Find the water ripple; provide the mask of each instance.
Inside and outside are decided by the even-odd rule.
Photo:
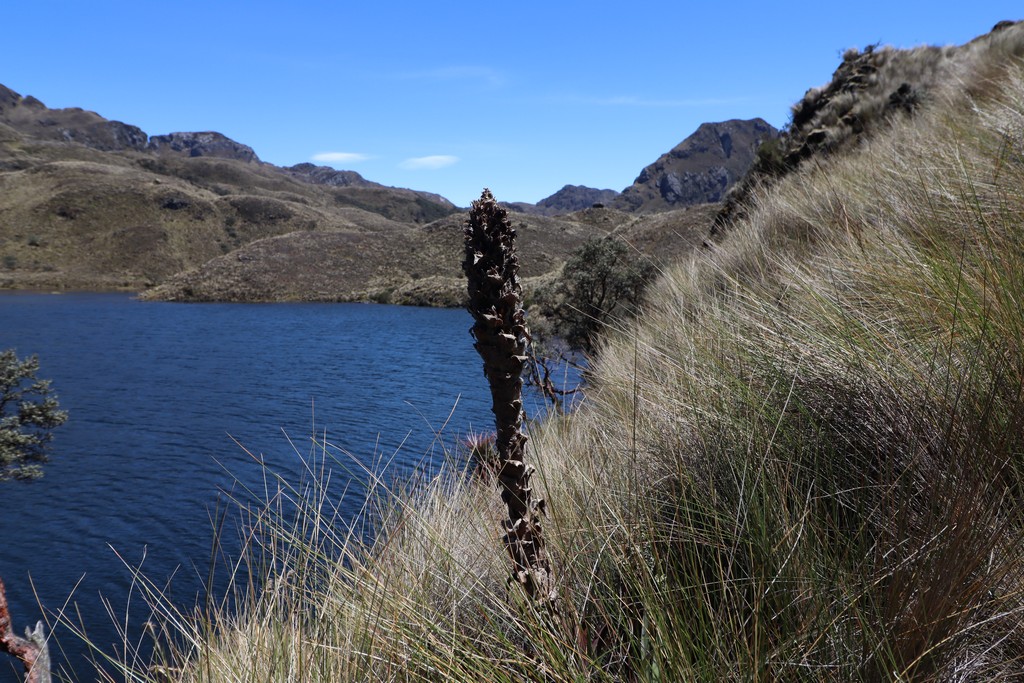
[[[131,577],[110,546],[133,564],[146,555],[145,572],[159,583],[177,573],[171,588],[175,598],[187,603],[200,594],[213,536],[210,519],[221,492],[242,486],[262,490],[264,478],[257,463],[232,438],[286,476],[300,477],[302,467],[294,449],[307,453],[312,434],[324,435],[368,466],[395,453],[392,474],[409,477],[419,468],[436,466],[435,434],[455,408],[447,432],[449,449],[459,433],[487,428],[492,419],[484,379],[467,330],[471,322],[466,312],[342,304],[198,305],[143,303],[124,295],[96,294],[51,295],[10,293],[0,295],[0,349],[15,347],[21,356],[36,353],[71,419],[56,434],[53,459],[40,483],[0,485],[4,506],[32,539],[6,543],[0,555],[0,574],[7,583],[14,619],[26,623],[39,617],[29,576],[46,608],[58,609],[81,576],[85,576],[74,598],[98,642],[114,642],[117,638],[97,596],[102,592],[123,610]],[[67,633],[56,634],[77,667],[82,650]],[[339,494],[348,483],[344,472],[336,471],[331,478]],[[13,672],[0,666],[0,683],[20,680]],[[345,514],[354,514],[362,501],[352,500]],[[138,627],[145,614],[132,614]]]

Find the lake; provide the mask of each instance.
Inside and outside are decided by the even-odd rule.
[[[194,605],[206,582],[217,505],[224,507],[225,492],[263,487],[263,471],[253,456],[262,457],[270,469],[296,482],[315,433],[367,465],[387,461],[386,477],[404,481],[419,475],[431,475],[466,432],[493,430],[488,390],[468,329],[472,322],[466,311],[352,304],[185,304],[140,302],[124,294],[59,294],[0,293],[0,349],[15,347],[19,356],[39,355],[41,378],[48,378],[70,420],[54,433],[50,459],[41,481],[0,483],[4,522],[0,567],[17,632],[43,616],[35,596],[50,616],[65,605],[81,614],[91,639],[103,645],[121,642],[102,600],[123,621],[132,577],[125,564],[143,564],[143,573],[160,584],[173,577],[170,596],[182,605]],[[81,680],[90,679],[81,643],[65,629],[56,630],[55,665],[70,666]],[[21,666],[0,659],[0,683],[21,682]],[[363,502],[357,486],[343,497],[342,512],[354,516]],[[129,629],[136,637],[147,614],[134,597]],[[332,485],[342,492],[350,475],[335,470]]]

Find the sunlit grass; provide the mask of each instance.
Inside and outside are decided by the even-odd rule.
[[[345,456],[319,438],[308,453],[306,475],[296,485],[267,473],[266,489],[238,501],[249,514],[231,601],[184,613],[138,577],[155,609],[160,646],[153,667],[124,656],[123,674],[138,681],[366,681],[1015,680],[1024,665],[1024,508],[1020,501],[1024,461],[1024,76],[1019,63],[1004,63],[1007,74],[970,98],[957,86],[940,95],[946,99],[845,157],[799,171],[758,196],[748,221],[732,226],[724,241],[664,273],[639,320],[608,338],[592,371],[587,400],[571,416],[554,416],[531,433],[530,450],[550,512],[545,530],[562,597],[558,617],[536,611],[505,583],[509,566],[497,532],[503,510],[491,483],[455,468],[403,490],[392,490],[370,470],[361,473],[369,491],[361,520],[373,520],[374,544],[363,545],[363,528],[341,519],[327,480]]]

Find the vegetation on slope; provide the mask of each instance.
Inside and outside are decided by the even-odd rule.
[[[554,281],[537,291],[535,303],[531,308],[531,330],[534,354],[546,354],[551,341],[560,340],[570,349],[593,355],[603,335],[605,326],[610,323],[620,324],[635,315],[642,301],[644,290],[657,271],[650,259],[632,252],[627,244],[613,238],[596,238],[585,243],[569,258]]]
[[[183,133],[149,137],[141,129],[79,109],[50,109],[34,98],[22,96],[0,85],[0,288],[97,289],[145,290],[145,298],[184,301],[359,301],[458,306],[465,302],[457,253],[464,218],[449,201],[435,194],[381,186],[354,173],[306,163],[284,168],[260,162],[253,149],[215,132]],[[638,217],[607,209],[595,220],[591,209],[556,220],[537,215],[518,218],[529,234],[528,277],[552,276],[571,252],[600,229],[600,236],[620,230],[624,239],[638,238],[645,253],[662,257],[692,246],[693,240],[676,240],[676,233],[691,233],[707,209],[701,207],[655,217]],[[532,209],[542,214],[588,207],[602,192],[568,187]],[[700,176],[708,163],[721,163],[721,152],[688,160],[686,168]],[[749,165],[749,155],[736,154],[730,161],[734,173]]]
[[[354,233],[381,245],[416,233],[421,225],[455,212],[455,207],[441,196],[374,184],[353,173],[305,164],[285,169],[260,162],[252,149],[217,133],[180,133],[149,137],[140,129],[78,109],[50,109],[37,100],[0,86],[0,288],[33,288],[145,289],[256,241],[293,233]]]
[[[268,165],[206,157],[164,157],[134,152],[103,152],[76,145],[26,143],[18,148],[29,156],[17,160],[25,167],[0,173],[0,287],[143,289],[262,239],[289,234],[347,232],[376,237],[378,243],[417,232],[415,220],[454,211],[437,204],[424,209],[425,199],[379,188],[318,186]],[[0,163],[8,150],[0,142]]]
[[[422,226],[411,226],[359,211],[362,228],[339,226],[331,231],[298,231],[257,240],[199,266],[168,278],[165,283],[143,294],[144,298],[186,301],[372,301],[382,303],[459,307],[465,304],[466,296],[459,255],[466,214],[460,212]],[[700,245],[718,206],[702,205],[660,214],[633,217],[611,209],[590,209],[556,219],[537,215],[512,214],[516,228],[521,236],[524,279],[528,292],[552,278],[578,247],[591,238],[612,236],[661,264]]]
[[[951,82],[959,81],[969,94],[977,88],[983,89],[990,76],[1000,65],[986,57],[978,58],[978,53],[987,53],[993,41],[1014,42],[1013,30],[1007,35],[1002,32],[1013,27],[1015,22],[998,22],[991,33],[961,46],[925,47],[907,50],[869,45],[863,51],[853,48],[846,51],[830,82],[821,87],[810,88],[792,108],[791,120],[779,137],[768,141],[760,148],[749,173],[729,193],[716,223],[719,228],[730,219],[743,215],[743,205],[756,187],[794,170],[805,162],[815,163],[825,157],[852,149],[875,134],[887,130],[890,125],[936,103]]]
[[[551,680],[1017,680],[1024,657],[1024,444],[1024,77],[1024,24],[973,41],[954,78],[932,91],[927,106],[849,151],[797,169],[768,189],[753,189],[747,218],[730,227],[720,243],[667,270],[655,286],[644,315],[608,338],[601,350],[587,401],[573,416],[548,421],[531,439],[550,518],[545,528],[563,602],[560,620],[547,619],[506,589],[504,552],[496,532],[501,513],[487,481],[444,476],[402,496],[380,495],[380,540],[366,549],[335,523],[334,505],[314,482],[282,488],[265,507],[253,510],[252,585],[239,582],[240,613],[181,614],[158,600],[173,644],[159,653],[157,669],[132,671],[135,680]],[[340,455],[324,444],[311,455],[311,473]]]

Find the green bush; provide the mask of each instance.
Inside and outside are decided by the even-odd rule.
[[[755,173],[774,177],[783,175],[792,169],[786,160],[785,143],[779,138],[770,138],[762,142],[758,149],[753,168]]]
[[[46,460],[46,448],[52,437],[51,430],[63,424],[67,418],[66,412],[59,409],[58,401],[51,393],[49,380],[40,380],[35,377],[40,365],[35,355],[20,361],[13,350],[0,351],[0,481],[13,478],[25,479],[39,477],[42,473],[40,464]]]
[[[535,338],[551,334],[562,338],[571,348],[591,354],[596,350],[598,336],[608,324],[635,317],[644,289],[656,272],[653,264],[634,254],[625,243],[611,238],[589,240],[575,252],[566,263],[560,277],[552,285],[538,293],[536,307],[546,322],[531,323]]]

